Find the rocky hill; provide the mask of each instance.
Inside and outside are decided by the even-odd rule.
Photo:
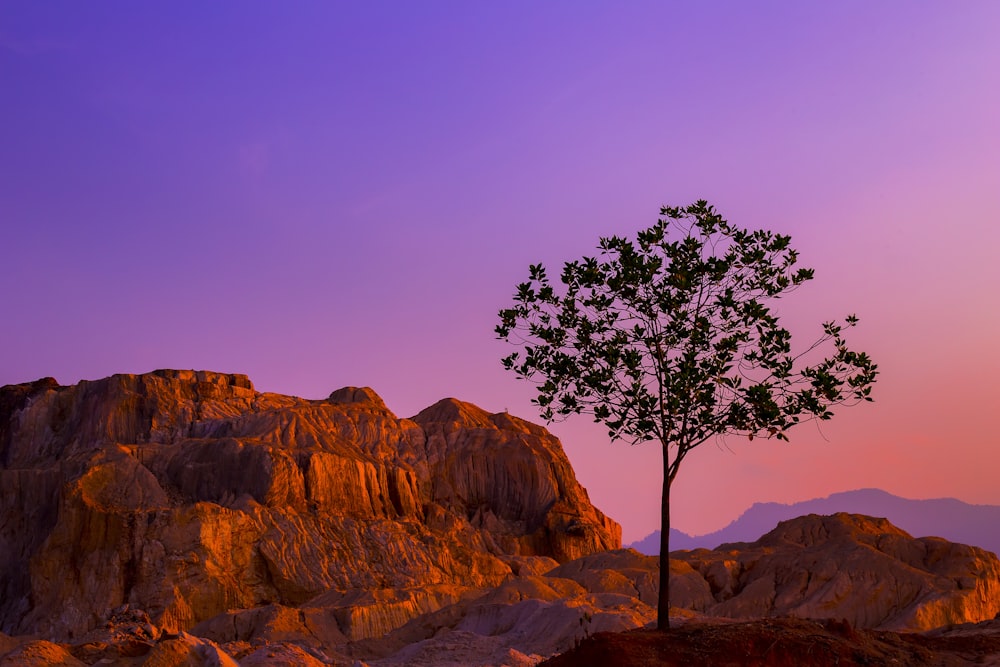
[[[0,388],[0,667],[8,665],[209,665],[528,666],[571,649],[591,635],[643,627],[655,619],[658,560],[620,547],[619,527],[590,504],[557,440],[541,427],[448,398],[409,419],[396,418],[370,389],[344,388],[319,401],[256,392],[245,376],[189,371],[159,371],[61,387],[52,379]],[[800,622],[750,626],[764,651],[790,631],[806,650],[825,632],[837,661],[859,636],[870,643],[871,655],[899,656],[922,651],[922,639],[902,644],[887,631],[938,631],[937,643],[994,657],[995,623],[949,632],[954,624],[987,622],[1000,612],[1000,561],[990,552],[935,538],[914,538],[886,521],[858,515],[806,516],[785,522],[756,541],[671,554],[672,615],[678,624],[712,626],[690,632],[691,649],[714,665],[709,646],[721,642],[742,651],[738,636],[718,628],[744,618],[835,619],[835,626]]]
[[[715,549],[672,553],[704,579],[711,593],[701,611],[710,616],[739,619],[782,616],[841,619],[856,627],[912,631],[928,630],[950,624],[993,619],[1000,610],[1000,562],[994,554],[977,547],[957,544],[935,537],[915,538],[883,519],[843,513],[827,516],[809,515],[784,522],[755,542],[724,544]]]
[[[126,604],[143,609],[156,626],[179,632],[230,610],[271,605],[300,605],[320,595],[350,597],[384,592],[396,602],[348,625],[351,638],[382,633],[416,615],[456,599],[463,590],[499,585],[536,557],[561,562],[620,546],[620,527],[590,504],[557,440],[540,427],[505,414],[492,414],[454,399],[444,399],[410,419],[399,419],[370,389],[344,388],[319,401],[258,392],[244,375],[164,370],[142,375],[119,375],[66,387],[49,378],[0,390],[0,631],[73,641],[102,624],[111,611]],[[409,600],[398,600],[399,591],[420,588]]]

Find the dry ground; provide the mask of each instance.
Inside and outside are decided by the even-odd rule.
[[[845,623],[812,621],[797,619],[770,619],[736,623],[689,622],[666,633],[643,629],[620,633],[599,633],[586,639],[575,649],[541,663],[545,667],[794,667],[856,666],[945,667],[971,665],[1000,665],[1000,636],[986,633],[955,636],[929,636],[918,634],[857,630]]]

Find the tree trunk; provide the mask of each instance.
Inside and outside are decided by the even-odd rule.
[[[669,557],[670,513],[670,494],[671,478],[669,474],[669,449],[665,444],[662,449],[663,459],[663,481],[661,503],[661,520],[659,584],[657,615],[657,629],[661,631],[669,630],[669,580],[670,576]]]

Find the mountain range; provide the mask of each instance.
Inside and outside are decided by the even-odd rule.
[[[774,528],[779,522],[810,514],[831,514],[843,512],[882,517],[914,536],[933,536],[964,544],[974,545],[1000,554],[1000,506],[969,504],[953,498],[926,499],[922,500],[902,498],[874,487],[831,494],[830,496],[789,504],[770,502],[754,504],[739,517],[724,528],[704,535],[693,536],[672,528],[670,542],[671,550],[691,550],[701,548],[713,548],[726,543],[750,542]],[[655,531],[646,537],[627,546],[648,555],[659,554],[660,531]]]

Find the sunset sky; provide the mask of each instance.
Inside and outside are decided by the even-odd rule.
[[[913,498],[947,497],[1000,505],[1000,2],[513,2],[95,3],[0,0],[0,283],[3,287],[0,386],[54,375],[62,384],[166,367],[248,373],[258,389],[320,399],[343,385],[371,385],[399,416],[410,416],[446,395],[538,421],[530,386],[500,368],[509,346],[495,339],[496,316],[534,262],[551,268],[593,252],[600,236],[633,234],[655,222],[659,207],[707,199],[733,224],[786,233],[817,277],[778,309],[800,342],[812,339],[823,320],[858,313],[851,341],[876,359],[881,372],[873,403],[843,411],[831,422],[790,431],[791,443],[737,440],[706,444],[686,460],[674,488],[674,526],[696,535],[722,527],[756,501],[790,502],[866,486]],[[595,504],[623,524],[626,543],[658,527],[660,469],[658,447],[608,443],[604,429],[580,417],[553,426]]]

